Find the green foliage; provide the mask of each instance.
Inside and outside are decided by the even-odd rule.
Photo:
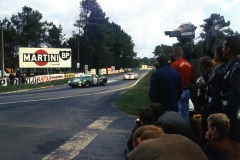
[[[42,14],[38,11],[34,11],[32,8],[24,6],[22,9],[22,12],[12,16],[11,19],[11,21],[13,25],[16,29],[16,31],[18,35],[18,41],[19,45],[26,47],[29,46],[36,47],[40,46],[40,40],[44,35],[45,32],[44,23],[40,22],[42,18]]]
[[[205,23],[199,26],[203,28],[207,26],[207,21],[211,19],[212,21],[213,19],[213,24],[215,27],[215,28],[220,30],[221,29],[225,27],[228,27],[230,25],[230,21],[225,22],[224,16],[220,16],[220,14],[212,13],[209,18],[207,18],[203,20]]]
[[[204,46],[204,42],[205,41],[201,40],[199,41],[195,44],[195,48],[196,46],[198,56],[201,57],[205,54],[203,54]]]
[[[144,78],[139,81],[136,85],[129,89],[120,97],[116,103],[116,106],[121,110],[129,114],[136,115],[138,115],[140,110],[143,108],[149,107],[151,103],[151,102],[148,95],[150,79],[152,72],[149,72]]]
[[[163,50],[159,44],[158,46],[156,46],[154,51],[153,52],[154,56],[156,57],[161,55],[162,53],[163,55]]]
[[[61,24],[57,29],[56,25],[52,25],[48,31],[48,40],[47,38],[48,43],[52,46],[50,47],[56,48],[60,48],[62,43],[64,39],[62,34],[60,33],[62,33],[62,29]]]
[[[5,67],[9,68],[13,68],[15,69],[19,67],[18,61],[18,57],[17,55],[19,46],[22,47],[40,47],[45,46],[60,47],[63,42],[62,28],[59,25],[58,29],[53,23],[49,23],[46,21],[42,22],[42,15],[40,12],[29,7],[24,6],[22,9],[22,12],[12,16],[10,20],[6,19],[0,21],[0,25],[4,32],[4,41],[5,59],[6,59],[5,63]]]
[[[222,45],[224,41],[227,36],[231,36],[235,35],[240,36],[238,32],[234,32],[230,27],[227,26],[230,26],[230,21],[225,22],[224,16],[222,16],[219,14],[214,13],[210,15],[210,17],[203,20],[204,23],[201,25],[199,26],[204,29],[207,25],[207,21],[210,19],[213,20],[214,23],[213,24],[215,28],[216,30],[217,28],[217,45]],[[205,35],[206,35],[205,31],[199,34],[202,39],[195,44],[196,47],[198,51],[198,54],[200,57],[204,55],[203,53],[204,51],[204,47]],[[227,27],[229,28],[226,28]]]
[[[163,44],[162,43],[160,47],[160,45],[156,46],[154,51],[153,52],[153,53],[155,57],[159,56],[164,53],[165,54],[170,58],[171,54],[172,56],[173,47],[172,46],[168,46]]]
[[[80,10],[79,17],[75,22],[74,26],[78,28],[80,38],[76,40],[81,43],[80,50],[81,50],[80,61],[83,70],[84,65],[88,65],[90,69],[91,68],[102,68],[109,67],[113,65],[118,69],[121,68],[125,68],[132,67],[138,64],[133,61],[137,54],[133,50],[134,46],[131,37],[122,30],[121,27],[114,23],[109,23],[108,19],[105,15],[100,6],[95,0],[85,0],[80,3]],[[69,43],[72,49],[76,48],[76,42],[75,44],[72,39]],[[74,58],[77,55],[73,55]],[[73,54],[76,54],[74,51]]]

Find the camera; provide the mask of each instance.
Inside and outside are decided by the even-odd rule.
[[[135,119],[135,125],[141,125],[141,122],[139,118]]]

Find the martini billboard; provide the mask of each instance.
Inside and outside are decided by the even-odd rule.
[[[72,57],[71,53],[71,49],[67,48],[28,48],[20,47],[19,50],[19,67],[22,68],[70,68],[71,66],[71,57]]]

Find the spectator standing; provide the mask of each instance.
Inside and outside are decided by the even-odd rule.
[[[150,81],[149,96],[152,103],[158,102],[162,104],[169,111],[173,111],[178,112],[178,101],[181,95],[182,91],[182,83],[181,79],[180,74],[169,66],[168,62],[168,58],[164,53],[157,58],[156,66],[156,70],[151,76]]]
[[[10,82],[10,84],[14,84],[14,77],[15,79],[13,72],[11,72],[9,76]]]
[[[19,70],[21,69],[17,69],[16,73],[16,77],[21,77],[22,75],[21,71]]]
[[[223,46],[219,46],[216,51],[215,55],[214,56],[214,60],[216,63],[216,67],[215,67],[213,72],[208,79],[206,91],[206,96],[208,100],[207,105],[206,112],[207,116],[214,113],[218,113],[222,112],[222,107],[221,109],[222,103],[220,93],[222,86],[222,81],[224,77],[226,68],[227,68],[227,58],[223,56],[222,47]]]
[[[18,79],[18,83],[21,84],[22,82],[22,73],[20,69],[18,67],[18,70],[16,72],[16,76]]]
[[[207,22],[207,25],[205,29],[206,29],[206,33],[205,48],[205,53],[206,51],[205,55],[210,57],[213,58],[214,58],[214,56],[217,46],[217,29],[216,31],[215,27],[213,23],[213,21],[210,17]]]
[[[199,89],[197,98],[198,98],[199,103],[202,107],[202,110],[206,110],[204,109],[206,108],[208,99],[207,100],[206,93],[207,85],[209,78],[213,75],[214,71],[214,65],[213,60],[212,58],[208,56],[205,56],[200,59],[200,64],[203,72],[201,76],[198,79],[196,83],[198,88]]]
[[[190,60],[193,59],[199,59],[199,57],[197,53],[197,48],[194,46],[193,45],[190,56]]]
[[[230,127],[230,121],[228,117],[224,114],[220,113],[214,113],[216,114],[212,114],[207,118],[207,122],[208,130],[206,133],[205,137],[208,141],[207,145],[205,146],[204,151],[210,160],[235,160],[239,159],[240,155],[240,143],[231,139],[228,135]]]
[[[230,129],[229,136],[235,140],[239,141],[240,143],[240,55],[240,41],[239,37],[235,36],[231,36],[226,38],[223,44],[223,52],[224,56],[228,58],[228,65],[222,83],[221,98],[222,98],[223,112],[224,113],[229,117],[230,121]]]
[[[214,69],[213,59],[212,58],[208,56],[203,56],[200,61],[203,72],[202,76],[197,80],[197,83],[196,83],[200,93],[198,93],[198,97],[197,98],[201,107],[202,113],[202,145],[205,145],[206,143],[205,138],[205,134],[207,130],[207,121],[206,123],[207,115],[207,110],[208,98],[206,95],[206,91],[207,85],[209,78],[213,75]]]
[[[199,146],[195,143],[187,138],[183,136],[175,134],[164,134],[162,130],[158,127],[153,125],[146,125],[141,127],[140,127],[135,131],[133,136],[134,142],[134,150],[129,153],[126,158],[128,160],[157,160],[161,159],[166,160],[173,159],[178,160],[207,160],[206,156]]]
[[[190,61],[191,57],[191,46],[187,44],[183,44],[182,46],[181,44],[181,47],[183,51],[183,56],[182,57],[188,61]]]
[[[171,67],[177,71],[178,73],[179,71],[182,81],[182,85],[183,91],[181,95],[181,97],[178,102],[178,112],[185,120],[188,125],[190,125],[189,112],[189,100],[191,96],[190,89],[191,82],[193,82],[194,78],[194,70],[192,66],[187,60],[183,59],[183,49],[180,47],[175,47],[173,51],[173,55],[176,60],[176,61],[171,64]]]

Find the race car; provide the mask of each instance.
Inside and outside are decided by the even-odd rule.
[[[84,74],[79,77],[73,78],[68,81],[68,85],[74,88],[75,87],[80,87],[82,86],[87,87],[95,85],[105,85],[107,82],[107,77],[105,76],[101,76],[94,74]]]
[[[132,73],[128,73],[124,74],[124,75],[123,79],[126,80],[136,80],[138,78],[138,74],[136,73],[130,72]]]

